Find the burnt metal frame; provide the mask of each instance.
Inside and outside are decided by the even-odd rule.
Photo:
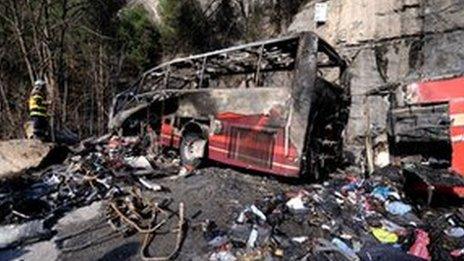
[[[336,67],[340,68],[340,75],[344,72],[347,66],[346,62],[337,53],[329,44],[310,31],[296,34],[279,38],[251,43],[206,53],[182,58],[178,58],[160,65],[151,69],[144,73],[139,81],[131,88],[117,95],[114,99],[110,114],[110,120],[127,105],[133,102],[139,102],[139,98],[146,97],[144,98],[152,97],[147,102],[153,102],[173,95],[176,92],[170,92],[170,95],[155,93],[162,90],[166,91],[170,89],[178,90],[183,89],[191,89],[192,82],[199,82],[194,88],[202,88],[205,76],[218,77],[227,75],[255,73],[254,82],[259,83],[259,73],[273,71],[287,71],[294,70],[299,48],[298,46],[303,38],[308,37],[317,40],[313,46],[317,48],[317,53],[324,53],[328,58],[329,62],[316,64],[316,68],[332,68]],[[235,53],[240,54],[250,54],[253,56],[250,60],[242,59],[242,64],[238,65],[233,63],[238,61],[234,60],[229,56]],[[171,82],[171,78],[176,79],[181,81],[180,86],[176,86],[174,82]],[[177,74],[175,71],[188,70]],[[263,67],[263,62],[268,64]]]
[[[216,88],[203,88],[203,82],[206,77],[218,78],[222,76],[241,74],[255,74],[254,82],[259,81],[260,72],[283,71],[293,71],[293,82],[286,86],[280,86],[289,90],[291,97],[290,111],[291,115],[288,120],[285,130],[286,142],[292,142],[300,156],[300,170],[303,175],[311,174],[314,181],[319,179],[317,142],[321,137],[320,131],[325,121],[315,122],[326,113],[335,113],[336,106],[331,109],[324,105],[333,104],[337,100],[341,102],[347,90],[347,86],[340,87],[331,83],[320,83],[319,69],[334,68],[339,69],[341,79],[347,67],[346,63],[330,45],[313,33],[309,32],[305,32],[290,36],[247,44],[208,53],[173,60],[147,71],[134,87],[118,95],[114,100],[114,105],[111,112],[109,125],[111,130],[120,129],[124,121],[134,113],[142,109],[146,109],[155,102],[177,97],[189,92],[207,92]],[[234,86],[230,86],[229,90],[233,91]]]

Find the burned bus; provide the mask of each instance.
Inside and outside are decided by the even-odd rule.
[[[310,180],[320,180],[332,169],[337,166],[342,154],[342,133],[347,121],[350,98],[348,88],[343,80],[347,64],[330,45],[313,33],[305,32],[285,37],[242,45],[230,48],[173,60],[162,64],[145,73],[134,87],[117,95],[113,103],[109,125],[110,129],[120,131],[122,135],[131,135],[135,132],[144,132],[151,137],[153,144],[178,151],[183,165],[189,168],[194,168],[207,159],[228,165],[286,177],[304,177]]]

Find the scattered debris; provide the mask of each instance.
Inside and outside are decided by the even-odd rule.
[[[432,249],[429,234],[425,231],[432,229],[418,217],[426,213],[430,216],[430,212],[416,212],[413,201],[408,201],[402,190],[402,184],[393,182],[388,178],[375,173],[371,179],[362,179],[344,175],[335,176],[323,185],[309,185],[297,192],[278,193],[254,202],[254,204],[237,213],[230,227],[222,229],[215,227],[216,235],[215,244],[207,244],[214,248],[209,256],[211,260],[216,260],[222,254],[240,259],[259,252],[259,256],[282,257],[286,259],[316,258],[322,255],[328,259],[349,260],[369,260],[363,256],[396,256],[406,260],[415,260],[416,257],[430,259],[429,249]],[[445,231],[459,234],[460,230],[454,225]],[[387,245],[396,246],[390,249]],[[436,218],[441,214],[435,213]],[[433,247],[445,247],[434,245]]]
[[[141,184],[148,189],[152,190],[153,191],[160,191],[164,188],[161,185],[154,183],[143,178],[140,178],[138,179]]]
[[[421,229],[416,229],[415,234],[416,232],[416,239],[414,243],[408,252],[410,254],[421,258],[427,260],[431,260],[431,257],[427,248],[430,242],[430,237],[429,239],[428,233]]]
[[[169,177],[177,177],[182,167],[177,155],[167,152],[156,155],[146,155],[147,144],[139,138],[108,137],[104,139],[89,140],[72,149],[73,153],[61,164],[49,166],[25,176],[15,182],[10,181],[0,184],[0,204],[2,208],[0,223],[0,248],[9,248],[25,243],[51,237],[54,220],[73,209],[101,200],[106,210],[105,218],[112,230],[83,243],[63,245],[69,237],[65,235],[55,240],[60,252],[67,253],[82,250],[110,240],[118,240],[139,234],[142,238],[139,254],[143,260],[171,260],[179,255],[187,234],[197,234],[195,227],[200,225],[203,241],[197,239],[193,245],[206,251],[204,258],[210,260],[287,259],[291,260],[323,258],[323,260],[364,260],[377,257],[407,260],[452,258],[462,256],[464,244],[464,211],[458,208],[435,209],[407,196],[408,186],[415,183],[411,181],[412,171],[421,173],[430,184],[436,180],[427,168],[406,166],[404,170],[390,166],[374,171],[369,178],[350,170],[340,171],[322,184],[302,184],[290,189],[277,190],[260,198],[249,198],[249,202],[225,209],[219,216],[229,221],[216,220],[213,214],[201,223],[193,223],[195,214],[187,214],[188,201],[175,201],[169,187],[193,179],[208,179],[208,175],[196,175],[188,179],[173,180]],[[157,246],[162,242],[163,249],[173,248],[166,256],[153,257],[152,245]],[[207,186],[198,186],[198,193],[208,193]],[[231,180],[226,186],[240,186],[239,182]],[[200,212],[205,209],[195,209],[198,204],[192,204],[193,211]],[[176,240],[167,237],[174,233]]]
[[[448,236],[456,238],[460,238],[464,236],[464,228],[460,227],[453,227],[446,230],[445,229],[445,234]]]
[[[373,230],[372,228],[372,233],[377,240],[382,243],[387,244],[393,244],[397,243],[398,239],[398,235],[396,233],[387,231],[386,229],[380,228],[374,228]]]
[[[179,252],[185,232],[184,229],[185,229],[184,204],[180,202],[179,206],[179,210],[178,219],[179,219],[177,228],[170,231],[176,233],[177,233],[176,240],[175,248],[168,256],[162,257],[148,257],[146,254],[149,243],[153,241],[154,237],[154,232],[164,223],[160,223],[152,229],[154,231],[150,233],[146,233],[142,246],[140,253],[143,260],[161,261],[166,260],[171,260]]]
[[[36,220],[18,225],[7,225],[0,228],[0,249],[2,249],[18,245],[18,244],[37,241],[41,239],[48,238],[51,236],[51,231],[44,226],[44,221],[40,220]]]
[[[399,201],[395,201],[393,202],[386,202],[385,207],[388,212],[394,215],[404,215],[412,210],[411,206],[403,203]]]

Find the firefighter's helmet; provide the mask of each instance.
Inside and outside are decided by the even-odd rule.
[[[44,91],[46,83],[41,79],[39,79],[35,81],[34,84],[32,92],[33,94],[42,93]]]

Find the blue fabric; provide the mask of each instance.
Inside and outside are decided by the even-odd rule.
[[[394,215],[401,215],[401,216],[407,213],[412,210],[411,206],[400,201],[395,201],[386,204],[386,210],[390,213]]]
[[[393,192],[389,187],[385,186],[377,186],[379,187],[375,187],[373,191],[371,193],[372,196],[378,199],[383,201],[387,200],[389,195]]]

